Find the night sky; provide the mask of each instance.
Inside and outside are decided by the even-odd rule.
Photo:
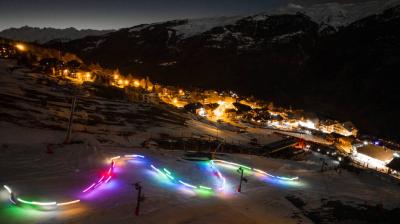
[[[20,27],[25,25],[39,27],[54,27],[58,28],[75,27],[79,29],[85,28],[98,29],[114,29],[133,26],[139,24],[163,21],[172,19],[195,18],[214,16],[245,15],[253,13],[258,13],[283,4],[287,4],[287,0],[182,0],[70,0],[66,1],[56,0],[0,0],[0,30],[12,27]],[[315,0],[303,0],[303,3],[308,3]]]

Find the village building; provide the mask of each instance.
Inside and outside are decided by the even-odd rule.
[[[5,58],[5,59],[14,57],[16,54],[16,52],[15,47],[12,46],[8,44],[0,44],[0,58]]]
[[[385,166],[394,159],[394,151],[388,148],[375,145],[371,144],[367,144],[357,148],[353,146],[352,156],[351,156],[354,161],[365,167],[375,169],[377,170],[386,172],[388,168]]]
[[[346,136],[352,136],[356,137],[358,132],[358,131],[355,127],[352,122],[348,121],[349,122],[339,123],[335,124],[334,127],[334,132],[341,135]]]
[[[387,164],[387,166],[390,170],[390,174],[391,173],[395,174],[400,175],[400,157],[394,157],[392,161]]]
[[[336,121],[332,120],[324,120],[326,121],[321,121],[318,126],[318,129],[323,132],[326,133],[335,133],[344,136],[352,136],[356,137],[358,133],[358,131],[352,123],[353,122],[347,121],[349,122],[340,123]]]

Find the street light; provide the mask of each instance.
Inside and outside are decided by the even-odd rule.
[[[27,50],[26,49],[26,46],[22,44],[16,44],[15,46],[18,50],[23,51]]]

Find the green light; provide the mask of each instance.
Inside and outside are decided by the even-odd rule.
[[[171,172],[165,168],[162,169],[169,175],[171,175]]]
[[[170,176],[172,175],[166,174],[165,174],[167,177],[173,180],[174,180],[174,177]]]
[[[207,190],[212,190],[212,188],[203,186],[200,185],[199,188]]]
[[[204,197],[210,197],[214,195],[213,191],[208,190],[200,188],[196,188],[198,189],[195,189],[195,191],[199,196]]]
[[[240,166],[240,167],[250,170],[251,170],[253,169],[247,166],[241,165]]]

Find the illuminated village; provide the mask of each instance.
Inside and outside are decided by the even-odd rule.
[[[331,184],[351,189],[344,197],[351,198],[355,188],[357,192],[364,186],[341,171],[346,169],[356,175],[363,171],[387,182],[396,183],[400,180],[400,146],[391,141],[361,134],[351,121],[336,121],[297,109],[282,108],[273,102],[240,95],[234,90],[187,89],[153,82],[146,75],[124,74],[117,69],[106,69],[97,64],[86,64],[75,55],[22,42],[4,40],[0,45],[0,57],[9,79],[8,88],[14,80],[22,80],[26,76],[50,89],[51,94],[28,89],[28,94],[9,99],[27,100],[33,105],[45,108],[50,105],[48,121],[39,116],[34,106],[21,107],[23,111],[34,111],[32,123],[42,128],[43,135],[23,136],[35,142],[44,135],[46,151],[37,153],[38,162],[43,158],[53,161],[56,165],[68,163],[59,161],[65,150],[68,154],[66,160],[74,161],[69,154],[75,153],[84,168],[73,165],[66,165],[69,172],[75,174],[65,177],[72,186],[82,189],[69,197],[48,201],[46,193],[41,200],[28,197],[9,184],[4,184],[0,198],[21,211],[30,212],[20,223],[32,218],[36,220],[50,220],[61,217],[58,221],[92,214],[92,208],[97,208],[99,197],[103,200],[99,204],[107,211],[114,206],[119,211],[120,202],[132,217],[148,217],[164,220],[154,215],[153,207],[164,206],[165,201],[171,202],[180,201],[179,195],[184,195],[184,200],[198,200],[202,203],[213,197],[231,203],[249,192],[251,200],[262,206],[273,197],[281,197],[300,209],[304,205],[296,205],[299,199],[293,195],[299,192],[307,197],[323,202]],[[87,163],[94,167],[105,166],[98,176],[91,171],[92,180],[86,185]],[[132,171],[143,180],[150,177],[156,184],[134,180],[128,171]],[[88,223],[103,223],[115,218],[104,219],[102,215],[94,218]],[[0,208],[0,214],[18,220],[9,210]],[[64,138],[65,126],[68,122],[67,133],[63,143],[55,144],[53,138]],[[268,184],[268,191],[275,195],[266,196],[261,190],[263,184]],[[200,175],[193,172],[208,173],[213,180],[208,182]],[[57,187],[51,195],[61,195],[64,187]],[[135,206],[131,201],[132,187],[137,194]],[[19,125],[19,118],[10,113],[8,118]],[[167,204],[162,209],[175,211],[175,204]],[[330,200],[334,201],[343,194],[339,189]],[[374,190],[373,186],[360,196],[368,197]],[[374,211],[380,206],[367,204],[363,206]],[[12,137],[19,148],[20,140],[10,131]],[[31,92],[37,99],[23,98]],[[115,192],[120,199],[111,203],[105,201],[114,200]],[[247,218],[240,218],[237,223],[247,223]],[[190,213],[196,213],[199,208],[189,208]],[[389,191],[382,196],[389,198],[393,195]],[[287,211],[278,206],[274,212]],[[73,180],[77,175],[84,184]],[[265,216],[257,214],[260,220],[265,221]],[[57,137],[52,136],[53,130],[58,131]],[[107,153],[101,154],[102,148],[106,148]],[[8,143],[2,146],[8,152]],[[163,122],[153,124],[152,119]],[[342,179],[349,185],[342,186]],[[142,187],[147,191],[141,196]],[[45,172],[54,171],[46,167]],[[184,171],[173,171],[177,167]],[[9,111],[19,107],[14,105]],[[27,127],[35,127],[30,122]],[[159,192],[160,187],[167,189]],[[224,174],[232,170],[233,174]],[[19,188],[18,181],[13,181]],[[170,191],[178,194],[169,195]],[[289,217],[289,212],[282,216]],[[140,203],[145,204],[142,210]],[[236,184],[236,177],[240,177]]]
[[[70,61],[66,61],[55,58],[43,58],[31,64],[44,73],[62,79],[68,80],[73,84],[86,86],[95,85],[109,86],[123,90],[127,99],[133,102],[143,102],[157,104],[166,104],[181,110],[197,115],[202,119],[206,119],[213,122],[225,122],[241,128],[254,127],[273,129],[285,132],[297,133],[301,136],[314,135],[325,139],[332,148],[337,150],[334,155],[341,159],[346,155],[363,166],[367,166],[386,173],[390,172],[395,176],[399,171],[385,166],[393,160],[393,164],[398,162],[396,150],[390,150],[383,145],[385,141],[372,138],[358,138],[358,130],[350,121],[341,122],[328,119],[322,120],[316,116],[308,117],[302,110],[290,110],[274,106],[272,102],[261,101],[250,97],[242,97],[232,91],[217,91],[196,89],[192,90],[152,83],[148,78],[136,78],[132,75],[123,75],[117,70],[104,69],[97,65],[86,66],[77,58]],[[0,58],[23,57],[27,55],[32,58],[29,45],[20,43],[1,44]],[[43,55],[35,55],[37,59]]]

